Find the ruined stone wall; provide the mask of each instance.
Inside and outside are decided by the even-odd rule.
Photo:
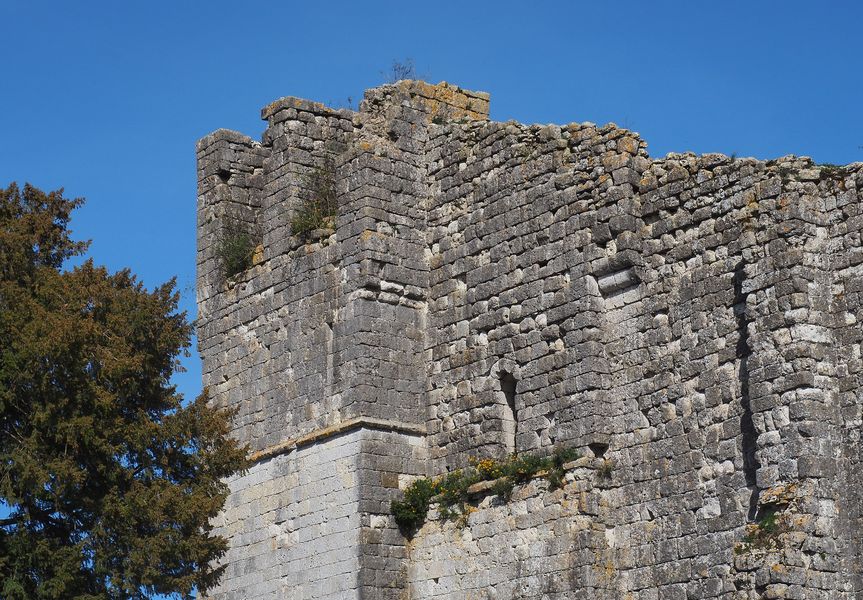
[[[612,125],[531,126],[487,121],[489,97],[450,86],[402,82],[369,91],[357,114],[288,97],[263,109],[269,126],[260,144],[233,132],[218,131],[199,142],[199,323],[205,382],[218,405],[237,407],[235,434],[251,445],[256,463],[249,475],[236,479],[219,530],[231,539],[227,575],[212,597],[381,598],[852,598],[861,591],[860,425],[861,199],[861,164],[839,169],[788,156],[774,161],[680,154],[652,160],[638,135]],[[399,534],[388,504],[412,478],[464,467],[470,458],[546,451],[559,446],[577,446],[586,458],[571,467],[563,490],[551,491],[539,479],[517,490],[511,502],[480,494],[464,529],[433,518],[409,541]],[[338,186],[339,208],[334,225],[304,236],[291,235],[290,220],[308,196],[309,172],[329,168]],[[253,267],[232,278],[220,277],[215,250],[226,226],[238,221],[258,228],[261,241]],[[322,532],[336,504],[353,510],[340,542]],[[333,469],[353,472],[338,490],[331,488]],[[313,553],[316,563],[300,565],[292,554]],[[285,473],[308,472],[303,484]],[[326,574],[299,580],[311,568]]]
[[[675,155],[651,161],[637,137],[613,126],[580,125],[535,127],[490,123],[442,132],[433,171],[440,189],[430,208],[431,281],[430,324],[441,334],[431,341],[429,448],[437,470],[466,466],[469,455],[500,456],[507,444],[502,435],[509,416],[499,374],[505,370],[516,375],[516,449],[521,452],[562,443],[574,444],[614,464],[614,476],[602,498],[609,509],[601,520],[615,546],[601,544],[596,553],[607,557],[609,597],[666,595],[705,598],[746,590],[770,594],[852,591],[859,566],[852,557],[860,524],[847,521],[860,504],[852,482],[860,449],[853,439],[859,429],[859,299],[847,299],[848,271],[859,258],[859,232],[851,234],[859,205],[860,169],[819,168],[804,160],[759,161],[718,156]],[[793,525],[780,550],[796,555],[793,560],[734,550],[749,524],[788,509]],[[487,540],[492,560],[512,544],[513,528]],[[531,570],[523,593],[510,596],[517,575],[507,576],[503,597],[537,597]],[[543,592],[555,592],[560,583],[552,578]],[[585,579],[583,593],[595,594]]]

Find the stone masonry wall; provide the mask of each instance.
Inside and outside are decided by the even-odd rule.
[[[771,161],[679,153],[653,160],[638,135],[610,124],[529,125],[488,122],[488,97],[452,86],[405,81],[368,91],[357,113],[286,97],[263,110],[268,126],[261,144],[222,129],[199,142],[199,335],[205,380],[216,404],[238,408],[235,434],[250,445],[257,463],[249,474],[235,481],[220,529],[231,541],[226,577],[212,598],[853,598],[863,590],[861,577],[860,314],[863,307],[862,166],[837,167],[790,156]],[[564,489],[552,492],[539,480],[517,490],[512,502],[481,495],[463,530],[433,518],[409,541],[389,517],[389,503],[412,478],[466,467],[470,458],[547,451],[560,445],[578,447],[586,458],[570,471]],[[339,207],[333,228],[292,236],[290,220],[308,196],[309,172],[329,168],[338,185]],[[216,253],[220,236],[238,221],[256,231],[261,242],[252,268],[228,280],[220,275]],[[336,491],[329,471],[310,469],[303,481],[283,475],[313,451],[320,464],[349,465],[359,474]],[[321,542],[319,503],[303,504],[322,488],[328,511],[350,512],[348,533]],[[279,537],[296,534],[317,558],[312,567],[277,551]],[[295,511],[291,534],[273,511]],[[355,455],[331,448],[340,439]],[[299,572],[322,571],[301,582]]]
[[[227,567],[222,590],[223,597],[233,599],[267,597],[329,598],[344,595],[358,586],[359,554],[343,550],[357,546],[360,524],[359,505],[359,460],[361,433],[356,431],[255,464],[248,473],[231,481],[232,493],[220,519],[214,524],[234,541],[226,558]]]

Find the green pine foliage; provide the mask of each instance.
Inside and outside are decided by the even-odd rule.
[[[162,593],[186,599],[213,586],[221,572],[212,562],[225,552],[227,541],[212,534],[209,522],[221,509],[228,490],[220,480],[245,467],[245,450],[228,437],[228,414],[209,407],[205,393],[185,406],[169,379],[178,368],[177,357],[188,348],[191,330],[184,313],[178,313],[173,280],[149,292],[128,270],[113,274],[89,261],[69,270],[62,270],[64,259],[84,253],[87,244],[71,241],[67,227],[70,214],[82,201],[65,199],[60,192],[45,193],[28,185],[21,189],[14,185],[0,192],[0,499],[11,512],[0,520],[0,596],[6,600],[55,599],[146,599]]]

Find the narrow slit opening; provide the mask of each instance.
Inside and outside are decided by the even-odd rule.
[[[507,454],[514,454],[516,450],[517,421],[516,394],[517,381],[511,373],[504,371],[500,375],[500,388],[504,398],[503,413],[503,428],[504,445]]]

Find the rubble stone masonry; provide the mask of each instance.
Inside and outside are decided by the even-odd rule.
[[[863,163],[839,167],[790,156],[766,161],[715,154],[650,157],[639,135],[611,124],[528,125],[489,121],[489,96],[445,84],[404,81],[367,91],[358,112],[285,97],[262,109],[267,128],[260,143],[233,131],[219,130],[198,142],[198,324],[205,383],[216,405],[235,408],[234,435],[251,446],[254,466],[230,481],[231,495],[216,526],[230,541],[225,574],[212,599],[630,599],[649,600],[798,598],[849,599],[863,596],[861,465],[861,312],[863,308]],[[444,522],[434,515],[408,540],[390,515],[390,503],[411,480],[467,466],[469,459],[548,451],[574,445],[584,457],[569,466],[564,487],[552,491],[542,478],[518,487],[509,501],[481,493],[465,523]],[[291,234],[291,220],[309,194],[311,173],[329,169],[339,197],[335,223],[301,236]],[[253,267],[229,279],[220,274],[218,243],[237,222],[259,237]]]

